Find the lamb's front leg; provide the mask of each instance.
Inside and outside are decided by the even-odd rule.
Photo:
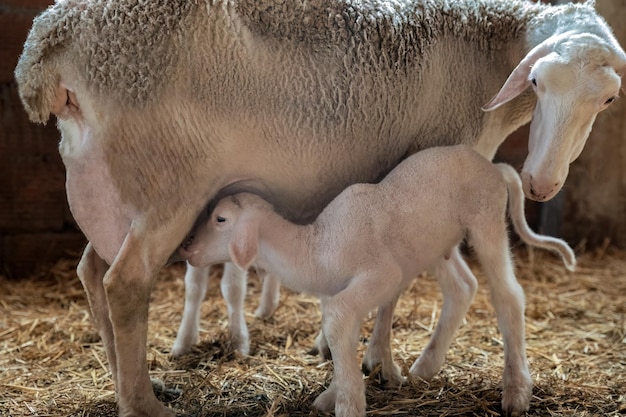
[[[224,270],[221,282],[221,291],[227,305],[231,347],[244,355],[248,355],[250,346],[249,335],[244,313],[244,305],[246,290],[248,272],[239,269],[233,263],[229,262],[224,264]]]
[[[399,294],[390,302],[380,307],[377,312],[372,334],[366,351],[363,358],[362,369],[367,376],[379,365],[381,366],[381,372],[383,380],[387,382],[390,386],[400,386],[404,381],[400,368],[393,360],[391,347],[393,315],[399,296]]]
[[[365,416],[366,407],[365,388],[362,375],[359,369],[356,353],[360,324],[367,313],[378,305],[393,305],[402,281],[402,271],[392,260],[385,265],[381,260],[376,265],[377,269],[370,270],[354,277],[346,288],[331,298],[322,300],[322,328],[332,354],[335,374],[330,387],[317,398],[314,404],[319,410],[330,411],[334,403],[336,417],[342,417]]]
[[[366,403],[365,396],[365,388],[361,373],[358,368],[357,352],[358,338],[362,316],[349,293],[348,288],[336,296],[321,303],[322,313],[322,332],[325,336],[333,358],[334,376],[330,386],[315,399],[314,406],[321,411],[330,411],[335,410],[336,417],[354,417],[365,416]],[[347,290],[348,296],[344,295]]]
[[[264,270],[259,268],[257,271],[257,275],[262,281],[262,289],[260,302],[258,307],[255,312],[255,317],[268,318],[272,316],[278,306],[280,295],[280,281],[272,275],[268,273]]]
[[[425,349],[410,369],[411,375],[427,380],[431,378],[441,369],[447,352],[456,332],[460,326],[473,299],[477,288],[477,280],[460,253],[459,248],[455,246],[448,260],[442,258],[435,267],[435,276],[443,295],[443,304],[441,316],[437,323],[436,328]]]
[[[199,335],[199,327],[201,308],[201,304],[205,298],[209,280],[209,275],[210,267],[197,267],[187,264],[186,274],[184,279],[185,285],[185,301],[183,315],[179,328],[176,339],[172,348],[172,357],[178,357],[190,352],[192,346],[198,343]]]

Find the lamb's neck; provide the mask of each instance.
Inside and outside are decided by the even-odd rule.
[[[311,242],[311,226],[296,225],[277,215],[272,215],[271,218],[261,223],[259,231],[259,252],[256,264],[277,276],[284,285],[298,291],[302,291],[312,293],[312,289],[302,288],[300,283],[310,281],[307,277],[316,275],[316,271],[311,260],[312,253]]]

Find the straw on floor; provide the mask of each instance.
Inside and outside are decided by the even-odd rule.
[[[201,344],[185,357],[173,361],[169,355],[182,312],[184,299],[183,266],[175,265],[162,270],[152,297],[148,349],[149,366],[159,397],[181,416],[305,416],[328,415],[311,409],[314,398],[326,388],[332,375],[332,364],[307,353],[318,331],[320,316],[316,299],[282,289],[280,306],[272,318],[264,320],[253,317],[261,286],[255,276],[250,277],[246,304],[251,340],[251,356],[243,357],[228,347],[226,310],[217,285],[213,285],[203,306]],[[603,249],[581,255],[577,272],[569,274],[552,255],[516,248],[517,277],[526,291],[527,347],[532,376],[535,386],[529,416],[616,416],[626,414],[626,251]],[[76,258],[60,261],[50,270],[26,280],[12,281],[0,277],[0,416],[70,416],[93,417],[116,416],[114,391],[103,348],[91,319],[82,288],[75,272]],[[471,264],[480,281],[479,291],[447,356],[443,369],[430,381],[408,379],[406,386],[386,390],[376,373],[367,377],[368,416],[500,416],[500,394],[503,360],[502,343],[484,280],[477,265]],[[394,321],[394,358],[406,372],[429,339],[440,313],[442,298],[433,277],[423,273],[402,296]],[[373,314],[364,324],[359,354],[363,354],[373,322]],[[213,280],[218,281],[220,270],[213,271]]]

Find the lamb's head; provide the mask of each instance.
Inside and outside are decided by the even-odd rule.
[[[242,193],[222,199],[218,202],[208,221],[197,228],[192,235],[190,242],[182,249],[183,255],[192,266],[206,266],[217,263],[232,261],[237,267],[246,270],[252,265],[258,253],[259,228],[261,219],[272,209],[269,204],[256,195],[247,193]]]
[[[527,197],[537,201],[548,201],[560,190],[568,174],[569,166],[580,154],[586,142],[597,114],[612,104],[617,98],[626,73],[626,55],[608,29],[605,38],[594,34],[569,32],[553,36],[532,49],[514,70],[496,96],[482,108],[487,111],[493,110],[520,95],[528,86],[532,86],[537,98],[530,129],[529,153],[521,173],[525,193]]]

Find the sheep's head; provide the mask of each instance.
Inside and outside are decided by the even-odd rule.
[[[526,196],[537,201],[548,201],[560,190],[568,174],[569,166],[581,153],[598,113],[610,106],[618,97],[626,63],[626,54],[616,43],[589,33],[577,34],[568,32],[551,37],[531,50],[514,70],[496,96],[482,108],[486,111],[494,110],[517,97],[530,86],[536,94],[537,100],[530,129],[529,153],[521,173]]]

